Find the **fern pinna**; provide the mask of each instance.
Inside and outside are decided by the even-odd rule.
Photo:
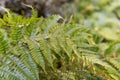
[[[104,38],[91,28],[76,23],[70,22],[72,23],[65,23],[65,19],[63,23],[58,23],[58,20],[63,18],[59,16],[58,15],[54,15],[46,19],[41,17],[42,18],[36,18],[34,14],[31,18],[25,18],[21,16],[16,15],[10,12],[9,11],[9,15],[4,15],[3,19],[0,19],[0,72],[0,80],[60,80],[58,79],[67,80],[80,80],[84,79],[87,80],[119,80],[120,78],[120,72],[119,74],[120,67],[118,61],[119,63],[119,58],[115,59],[110,56],[103,55],[108,51],[110,46],[104,49],[104,52],[100,47],[100,43],[102,43],[102,39]],[[101,42],[96,41],[98,40],[99,38]],[[95,38],[98,37],[98,39]]]

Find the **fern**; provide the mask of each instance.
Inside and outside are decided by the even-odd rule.
[[[7,60],[11,61],[7,64],[4,64],[6,65],[0,68],[0,74],[2,75],[0,75],[2,78],[2,80],[4,80],[4,77],[6,79],[21,80],[26,80],[27,79],[32,80],[38,78],[37,75],[38,77],[38,73],[34,73],[37,71],[33,71],[37,69],[36,66],[33,67],[33,65],[36,65],[32,60],[32,57],[31,59],[29,55],[29,59],[27,56],[26,60],[24,56],[24,59],[21,60],[19,58],[15,57],[12,55],[8,55],[7,58]],[[24,62],[25,59],[25,61],[26,63],[28,60],[29,64],[27,63],[26,64],[22,62]]]
[[[3,29],[0,29],[0,54],[6,54],[6,50],[7,52],[9,50],[9,46],[7,34]]]
[[[41,67],[42,67],[42,68],[45,72],[45,62],[42,54],[41,53],[40,49],[38,48],[40,48],[38,44],[34,41],[31,41],[27,39],[24,40],[28,42],[25,42],[28,44],[30,52],[31,55],[37,64]]]
[[[65,19],[63,23],[58,23],[59,19],[63,19],[60,16],[56,15],[50,17],[46,19],[42,18],[36,18],[36,14],[35,14],[30,18],[25,18],[21,16],[16,15],[10,12],[9,11],[8,15],[4,15],[3,19],[0,19],[1,24],[0,27],[0,56],[2,53],[2,57],[0,57],[0,79],[3,80],[39,80],[41,79],[50,80],[66,79],[79,80],[83,79],[88,80],[92,79],[95,80],[100,80],[98,79],[105,80],[107,79],[112,80],[119,80],[120,78],[120,74],[119,72],[120,68],[119,59],[119,55],[115,57],[112,59],[110,55],[111,55],[111,53],[115,52],[119,53],[119,40],[115,41],[111,41],[106,43],[101,41],[105,38],[103,36],[90,27],[87,27],[79,24],[73,23],[65,23]],[[101,53],[101,49],[100,45],[103,44],[103,43],[107,45],[107,49],[106,47]],[[113,44],[109,43],[113,42]],[[98,39],[95,38],[100,38]]]

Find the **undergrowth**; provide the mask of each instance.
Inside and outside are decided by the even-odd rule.
[[[71,21],[67,23],[65,19],[58,15],[54,15],[46,19],[42,17],[38,18],[37,18],[35,13],[29,18],[25,18],[22,16],[14,14],[13,13],[8,11],[8,14],[4,15],[0,20],[0,80],[119,80],[120,78],[120,71],[119,73],[120,67],[120,60],[119,55],[120,51],[119,49],[120,47],[119,34],[120,27],[89,27],[76,23],[71,19]],[[62,23],[58,23],[61,18],[63,21]]]

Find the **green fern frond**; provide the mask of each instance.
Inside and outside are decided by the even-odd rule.
[[[24,43],[27,43],[30,51],[30,53],[35,62],[46,72],[45,69],[45,62],[42,54],[40,50],[39,43],[38,45],[35,41],[29,40],[26,38],[25,40],[26,42]]]
[[[9,47],[7,34],[3,29],[0,29],[0,54],[4,54],[8,51]]]
[[[110,65],[114,67],[115,67],[115,68],[119,73],[120,69],[120,65],[119,61],[116,61],[118,60],[113,58],[112,60],[112,58],[108,58],[107,60]]]
[[[110,55],[108,56],[112,55],[112,54],[117,52],[118,50],[119,48],[120,50],[120,41],[116,41],[112,43],[110,43],[109,47],[105,50],[104,55],[106,56]]]
[[[42,35],[39,35],[39,46],[43,56],[44,56],[44,59],[47,60],[48,64],[53,68],[53,61],[52,54],[49,47],[48,46],[47,40],[44,39]]]
[[[39,77],[35,77],[37,76],[34,74],[35,73],[31,71],[33,70],[30,70],[30,68],[31,62],[29,65],[28,63],[26,64],[21,61],[22,60],[12,55],[9,55],[5,58],[10,61],[7,62],[10,62],[4,65],[3,63],[4,66],[2,67],[0,67],[0,72],[1,70],[0,74],[3,74],[1,76],[4,78],[8,79],[19,80],[27,80],[25,79],[33,80]],[[32,62],[32,58],[28,58],[27,56],[27,59],[31,59]],[[26,59],[22,59],[23,61]],[[35,69],[33,66],[31,68],[34,68]],[[34,63],[33,65],[35,65]]]
[[[20,57],[22,62],[23,62],[28,69],[32,72],[32,75],[34,75],[34,79],[40,80],[39,79],[39,74],[37,66],[33,59],[29,53],[26,52],[28,51],[24,52],[25,53],[27,54],[24,54]]]

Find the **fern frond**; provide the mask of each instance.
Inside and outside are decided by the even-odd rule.
[[[24,43],[27,43],[29,47],[30,51],[30,53],[35,62],[45,71],[45,63],[44,58],[40,50],[40,47],[39,46],[35,41],[29,40],[26,38],[25,40],[26,42]]]
[[[29,52],[29,51],[24,48],[22,48],[21,53],[22,51],[22,55],[20,57],[21,60],[25,65],[32,73],[33,76],[34,74],[34,79],[40,80],[39,79],[39,75],[37,74],[39,74],[37,66],[35,62]]]
[[[114,67],[115,67],[115,68],[119,73],[120,69],[120,65],[119,61],[115,60],[114,58],[112,59],[113,58],[108,58],[107,60],[110,65]]]
[[[7,33],[2,29],[0,29],[0,54],[5,54],[6,52],[9,48],[8,41]]]
[[[21,52],[20,51],[21,55],[19,58],[14,56],[15,55],[7,55],[5,58],[6,61],[5,62],[1,67],[0,65],[1,73],[0,71],[1,76],[4,76],[2,77],[7,79],[5,80],[9,79],[16,80],[27,80],[25,79],[34,80],[39,80],[39,76],[38,73],[39,75],[38,69],[36,64],[32,58],[32,56],[28,53],[29,51],[24,48],[21,47],[21,50],[19,49]]]
[[[42,50],[42,56],[43,54],[45,61],[46,59],[48,63],[53,69],[53,61],[52,54],[49,47],[48,46],[47,40],[44,39],[42,35],[39,35],[39,45],[41,52]]]

